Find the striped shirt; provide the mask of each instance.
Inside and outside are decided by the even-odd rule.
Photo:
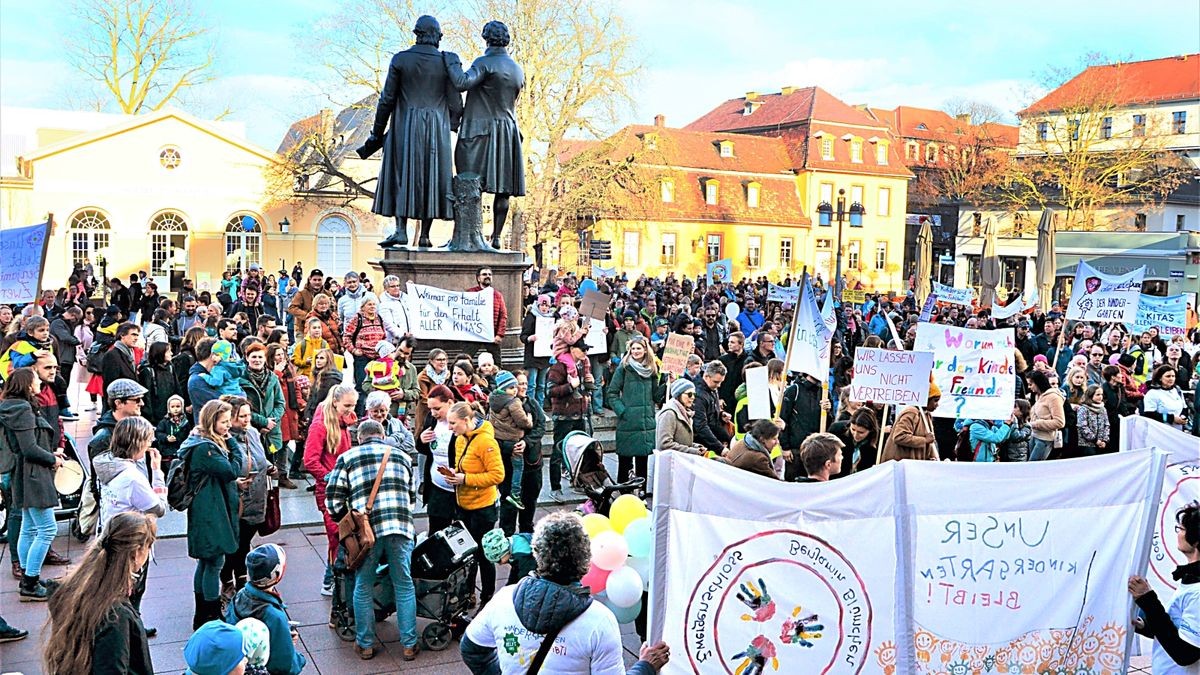
[[[341,515],[352,509],[364,512],[385,451],[390,451],[387,465],[369,519],[376,538],[396,533],[414,541],[416,535],[413,514],[416,502],[416,489],[411,459],[405,453],[379,442],[354,447],[338,457],[333,470],[329,475],[326,490],[326,505],[330,513]]]

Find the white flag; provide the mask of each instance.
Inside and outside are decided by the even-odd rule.
[[[789,366],[790,371],[808,374],[820,380],[827,378],[828,362],[820,358],[822,346],[828,343],[832,333],[825,324],[815,300],[811,284],[806,279],[801,295],[791,336],[791,356]]]
[[[1025,308],[1022,298],[1019,297],[1010,301],[1008,305],[1002,306],[995,304],[992,305],[992,317],[997,320],[1003,320],[1023,312]]]

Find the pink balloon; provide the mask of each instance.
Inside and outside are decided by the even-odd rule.
[[[592,539],[591,545],[592,561],[593,565],[604,570],[611,571],[623,566],[628,555],[628,548],[627,543],[622,535],[610,530],[596,534]]]
[[[610,572],[611,571],[599,568],[596,565],[592,564],[587,574],[585,574],[581,580],[582,585],[588,587],[593,596],[605,590]]]

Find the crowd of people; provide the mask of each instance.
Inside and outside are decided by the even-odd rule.
[[[253,264],[244,275],[226,273],[216,289],[163,294],[144,274],[109,281],[101,302],[91,271],[77,268],[67,287],[20,308],[1,306],[0,419],[6,432],[0,446],[9,551],[22,602],[50,601],[51,625],[64,640],[45,652],[53,672],[74,672],[97,659],[121,659],[127,672],[152,672],[140,606],[157,518],[172,508],[188,513],[188,555],[195,560],[193,626],[198,654],[215,653],[233,629],[249,635],[265,625],[266,645],[256,657],[269,673],[300,673],[306,662],[295,650],[278,584],[286,559],[281,548],[254,540],[280,527],[277,490],[311,489],[327,535],[327,566],[320,592],[332,596],[339,578],[352,587],[355,651],[365,660],[378,653],[373,602],[379,560],[388,560],[404,660],[420,652],[410,557],[421,536],[414,514],[421,501],[431,533],[460,521],[477,542],[478,617],[463,641],[464,660],[474,672],[508,672],[513,666],[488,629],[515,618],[536,634],[560,629],[582,645],[597,645],[593,672],[622,672],[616,620],[572,591],[588,568],[587,536],[574,516],[535,517],[545,476],[553,500],[565,504],[563,440],[573,431],[591,432],[598,417],[614,417],[618,480],[649,479],[656,452],[695,454],[774,479],[797,482],[832,480],[889,460],[1036,461],[1117,451],[1119,416],[1141,414],[1200,436],[1194,393],[1200,385],[1200,332],[1192,315],[1187,336],[1064,321],[1059,305],[995,322],[989,309],[941,305],[929,320],[972,328],[1015,327],[1017,397],[1008,420],[959,420],[931,416],[941,397],[935,384],[925,405],[895,409],[848,397],[856,347],[912,349],[920,311],[913,293],[838,307],[827,379],[789,372],[785,365],[792,308],[769,300],[767,278],[711,285],[700,278],[581,279],[551,270],[526,274],[520,314],[520,368],[501,368],[510,313],[487,268],[477,270],[475,291],[493,289],[495,340],[469,354],[417,342],[408,332],[398,277],[384,277],[377,295],[368,274],[348,273],[340,282],[298,265],[275,276]],[[60,584],[42,571],[68,561],[54,552],[55,471],[72,456],[62,424],[98,407],[76,528],[97,540],[76,569]],[[355,571],[345,565],[344,521],[353,512],[368,513],[377,543]],[[771,414],[760,419],[750,414],[747,371],[766,367]],[[682,373],[668,372],[661,359],[670,334],[689,336],[694,348]],[[579,315],[583,292],[593,288],[613,297],[604,317]],[[646,647],[633,672],[652,672],[669,658],[662,644]],[[497,591],[496,562],[515,565],[521,541],[525,572]],[[533,596],[562,596],[563,615],[539,616]],[[80,601],[81,588],[101,588],[105,612]],[[24,632],[0,622],[0,640],[23,638]],[[539,333],[539,318],[553,319],[553,333]],[[551,341],[550,357],[534,348],[539,340]]]

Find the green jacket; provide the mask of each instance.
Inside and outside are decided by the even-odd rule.
[[[627,333],[623,328],[617,330],[614,335],[610,357],[617,359],[622,359],[625,355],[629,342],[634,338],[642,335],[635,329]]]
[[[264,448],[270,456],[279,450],[284,448],[281,425],[284,412],[284,396],[278,377],[269,370],[263,387],[256,386],[249,378],[247,368],[238,382],[243,389],[250,404],[252,412],[251,423],[254,428],[262,432]],[[275,419],[276,426],[270,431],[266,431],[268,419]]]
[[[238,517],[239,495],[235,479],[243,475],[244,460],[243,453],[234,440],[228,439],[229,456],[223,454],[213,442],[193,433],[183,444],[180,451],[184,461],[190,462],[190,477],[194,485],[198,486],[193,502],[187,512],[188,529],[187,536],[189,557],[197,559],[237,553],[239,544],[239,528]]]
[[[655,447],[656,405],[661,406],[665,400],[666,388],[662,374],[652,377],[642,377],[623,361],[614,372],[607,391],[610,403],[617,416],[616,435],[617,454],[623,456],[649,456]]]

